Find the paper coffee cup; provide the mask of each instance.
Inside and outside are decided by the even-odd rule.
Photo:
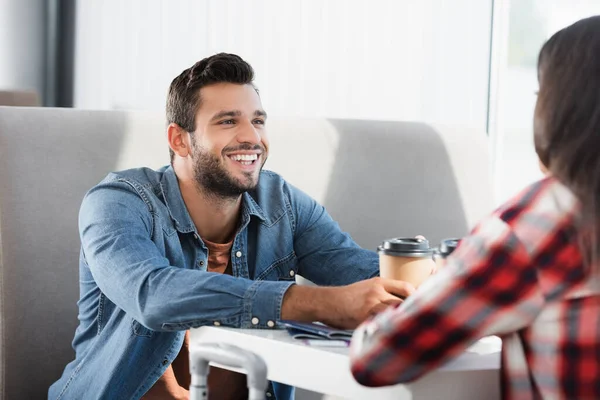
[[[384,278],[406,281],[417,287],[431,275],[435,265],[432,256],[434,250],[430,248],[429,243],[426,239],[412,238],[394,238],[385,240],[378,248],[380,269],[380,276]]]
[[[434,259],[438,270],[445,266],[447,257],[455,250],[459,243],[460,239],[456,238],[448,238],[450,239],[445,239],[441,241],[440,245],[434,252]]]

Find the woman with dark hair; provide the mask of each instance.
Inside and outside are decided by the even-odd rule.
[[[390,308],[358,328],[353,339],[351,352],[352,372],[358,382],[368,386],[384,386],[413,380],[459,354],[480,338],[495,334],[502,338],[502,395],[508,399],[600,399],[600,269],[599,265],[600,183],[600,16],[582,20],[558,32],[545,43],[539,55],[538,67],[539,91],[534,120],[535,147],[547,177],[527,188],[479,224],[447,260],[447,266],[431,278],[400,306]]]

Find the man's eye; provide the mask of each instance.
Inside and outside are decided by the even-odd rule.
[[[265,123],[265,121],[261,119],[256,119],[252,122],[255,124],[264,125]]]
[[[231,119],[227,120],[225,120],[220,122],[219,124],[226,125],[231,125],[235,123],[235,121]]]

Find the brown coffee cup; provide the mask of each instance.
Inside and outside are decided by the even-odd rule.
[[[400,280],[408,282],[417,287],[430,276],[435,266],[432,256],[433,252],[426,239],[416,238],[395,238],[386,240],[378,247],[380,270],[380,276],[384,278]]]
[[[443,239],[440,244],[438,248],[434,250],[434,255],[433,257],[435,261],[437,269],[443,268],[445,266],[447,257],[455,250],[459,243],[460,239],[456,238],[451,238],[447,239]]]

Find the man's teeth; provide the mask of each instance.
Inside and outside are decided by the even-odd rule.
[[[254,161],[258,158],[257,154],[252,154],[250,155],[234,155],[230,156],[231,160],[242,162],[242,164],[247,165],[251,164]]]

